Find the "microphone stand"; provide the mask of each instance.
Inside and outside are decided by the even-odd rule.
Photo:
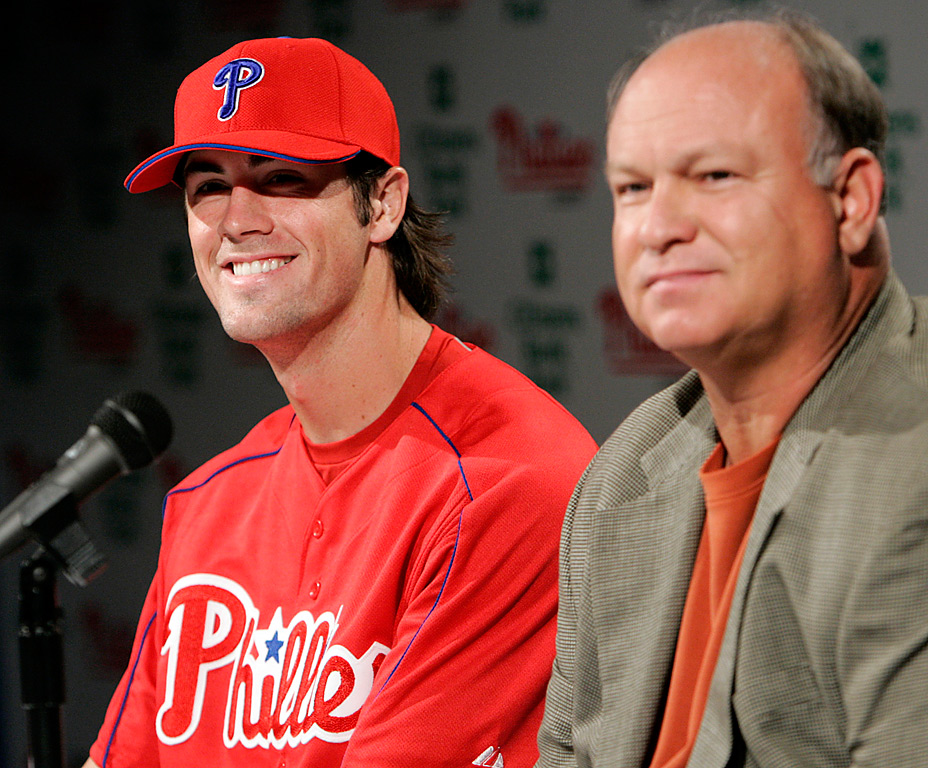
[[[46,515],[46,520],[55,519],[55,524],[24,521],[35,539],[39,541],[41,547],[20,566],[19,595],[19,634],[21,701],[27,716],[29,768],[64,768],[64,746],[60,711],[65,699],[62,616],[58,600],[57,577],[61,570],[72,583],[83,587],[103,569],[104,558],[95,548],[77,516],[77,503],[72,494],[62,490],[54,505],[53,514]]]
[[[61,622],[62,613],[58,603],[57,586],[58,563],[42,549],[20,565],[19,617],[20,621],[19,639],[22,706],[26,712],[29,743],[29,768],[62,768],[64,764],[64,749],[61,724],[61,708],[64,702],[64,677],[63,644]]]

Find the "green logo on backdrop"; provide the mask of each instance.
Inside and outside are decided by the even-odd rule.
[[[547,10],[547,0],[504,0],[502,8],[505,15],[511,20],[517,22],[540,22],[544,17]]]
[[[886,182],[885,198],[887,211],[901,211],[905,205],[905,197],[907,166],[906,140],[922,133],[921,118],[917,112],[906,108],[894,108],[889,106],[889,133],[886,148],[885,162]],[[857,56],[868,75],[883,92],[888,103],[892,84],[890,46],[885,38],[863,38],[857,46]]]
[[[428,76],[428,84],[429,102],[436,112],[446,112],[455,106],[457,95],[454,69],[447,65],[437,65],[430,70]]]
[[[165,249],[162,254],[162,276],[169,291],[159,298],[153,312],[153,316],[159,348],[162,374],[175,383],[190,386],[199,378],[201,359],[201,329],[208,315],[202,306],[202,300],[195,281],[191,279],[193,271],[187,249],[176,245]]]
[[[515,299],[511,306],[511,322],[519,340],[523,372],[537,384],[553,395],[562,396],[570,390],[571,334],[582,324],[580,314],[575,305],[551,300],[549,295]],[[558,273],[556,250],[548,240],[536,240],[527,247],[525,264],[528,283],[545,294],[556,285]]]

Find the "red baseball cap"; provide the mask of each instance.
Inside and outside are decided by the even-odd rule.
[[[170,183],[183,153],[198,149],[217,149],[269,156],[295,162],[328,163],[347,160],[363,149],[395,167],[400,161],[400,137],[394,107],[382,83],[358,60],[323,39],[268,38],[241,42],[188,75],[177,91],[174,114],[174,144],[141,162],[129,175],[124,184],[131,193],[145,192]]]

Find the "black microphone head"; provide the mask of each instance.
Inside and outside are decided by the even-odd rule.
[[[167,448],[173,436],[173,425],[169,414],[162,404],[153,396],[144,392],[135,391],[122,393],[105,401],[103,405],[94,415],[91,422],[112,439],[130,470],[138,469],[149,464]]]

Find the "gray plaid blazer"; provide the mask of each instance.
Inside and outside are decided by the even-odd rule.
[[[791,420],[776,452],[755,514],[702,724],[689,767],[928,766],[928,351],[928,300],[910,298],[892,274],[854,335]],[[541,767],[606,766],[613,768],[648,767],[659,727],[679,624],[705,511],[698,471],[717,441],[712,415],[696,374],[691,373],[638,408],[606,442],[581,479],[567,510],[562,541],[558,645],[539,741]]]

